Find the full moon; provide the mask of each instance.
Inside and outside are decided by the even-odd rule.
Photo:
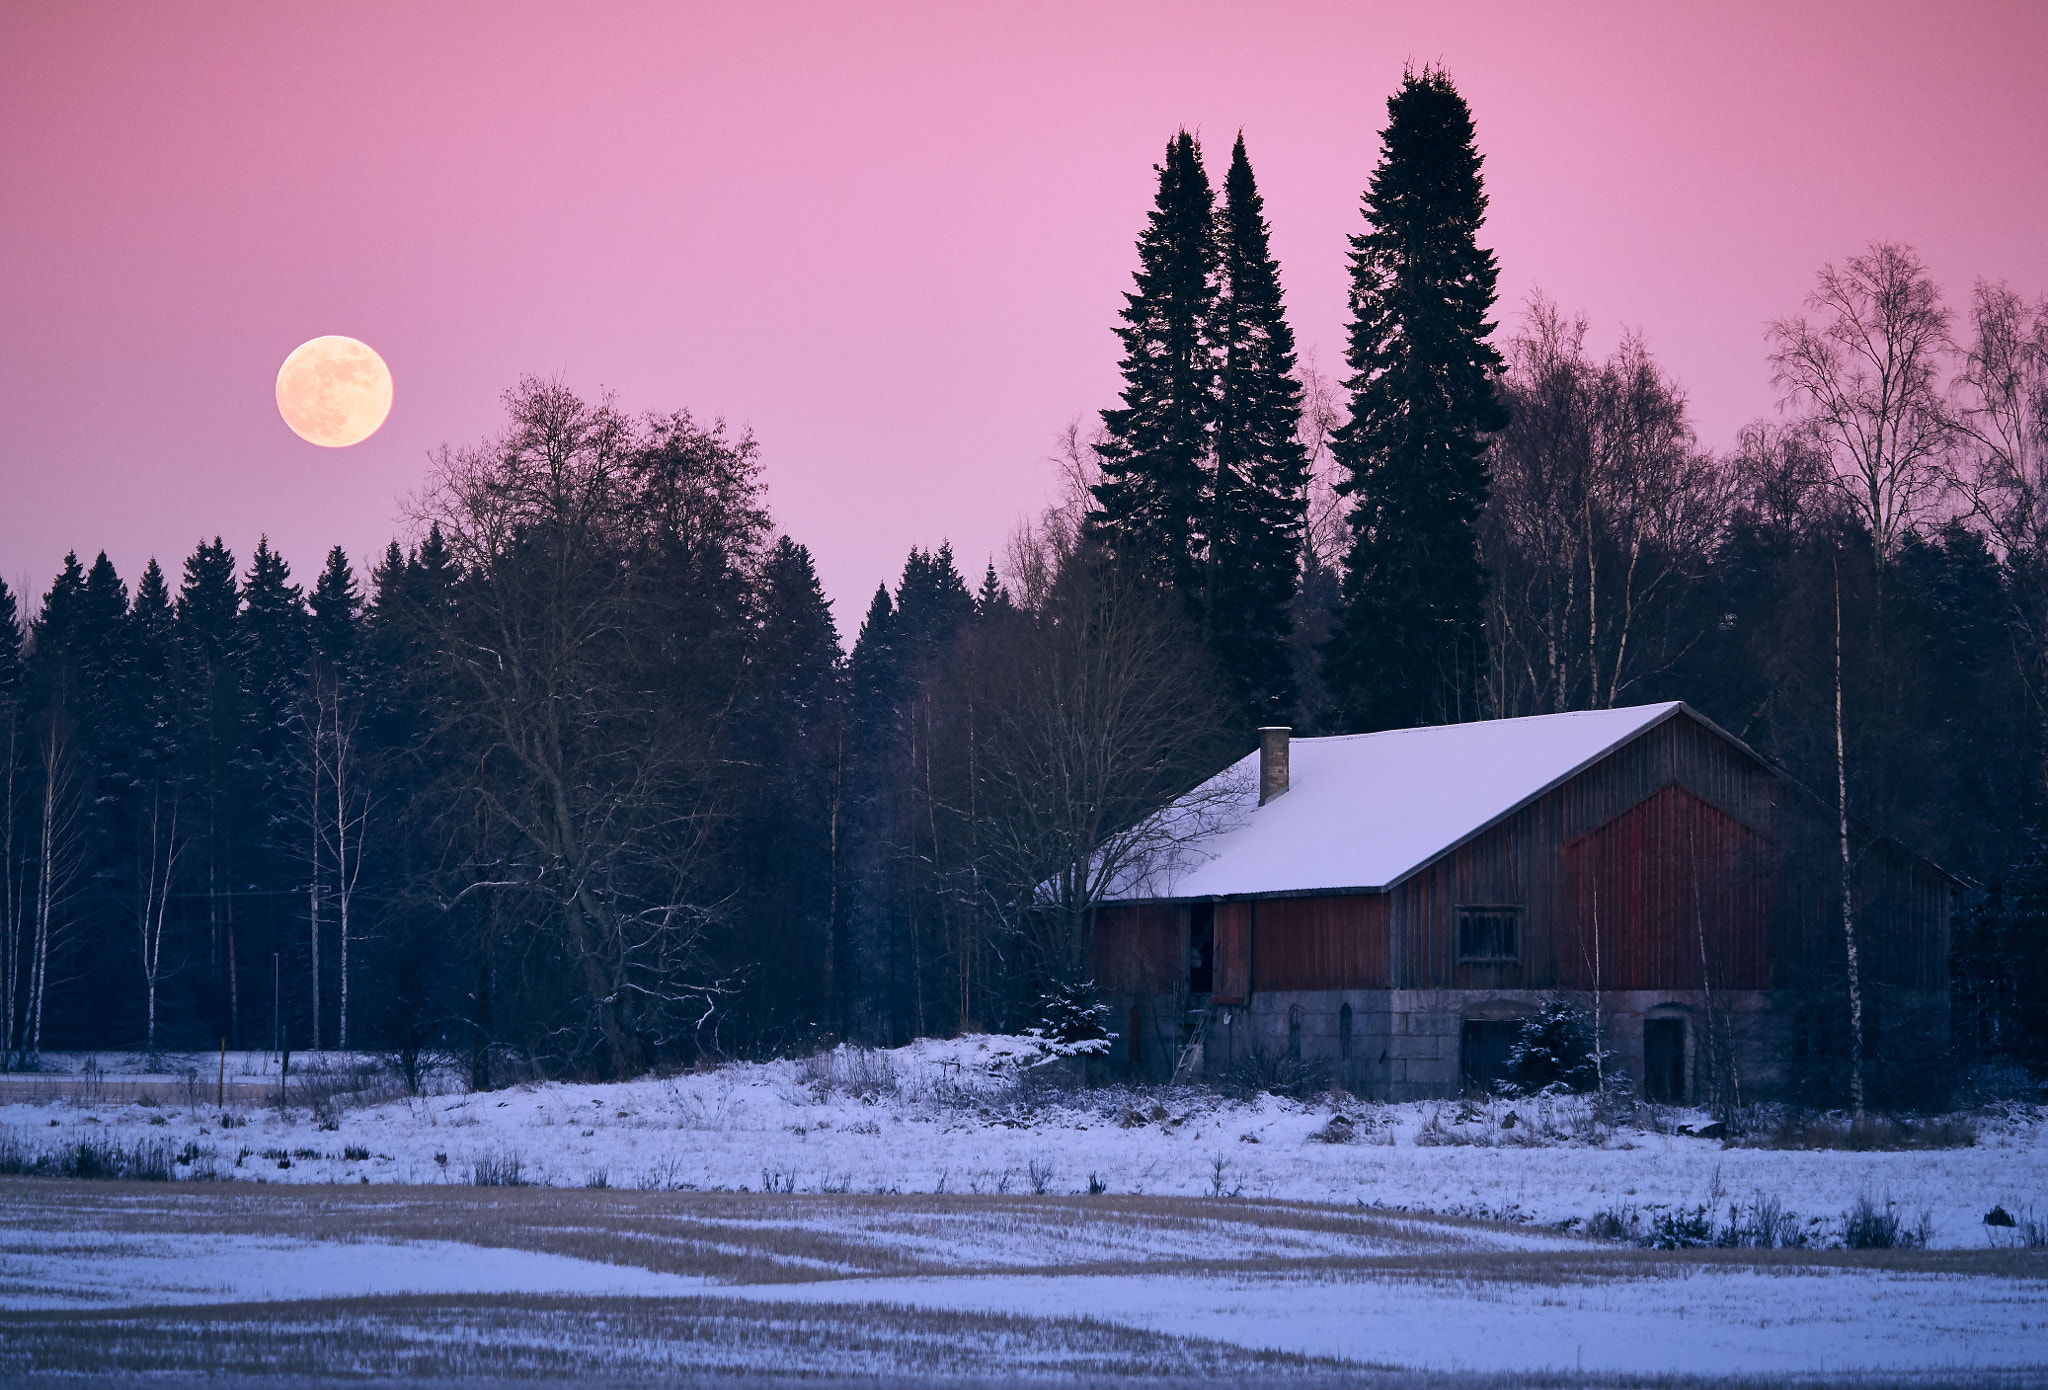
[[[337,448],[357,444],[375,432],[387,418],[393,400],[393,382],[383,358],[361,341],[346,336],[330,335],[313,339],[296,348],[281,365],[276,382],[276,402],[286,424],[303,439],[324,447]]]

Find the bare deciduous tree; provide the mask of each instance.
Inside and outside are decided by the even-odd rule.
[[[1972,340],[1957,380],[1957,420],[1967,445],[1958,452],[1957,485],[2005,564],[2012,597],[2017,668],[2034,705],[2035,719],[2048,728],[2048,295],[2030,304],[2005,285],[1978,282],[1971,311]]]
[[[142,809],[136,833],[136,849],[141,859],[137,880],[141,891],[136,902],[140,957],[146,991],[147,1014],[146,1053],[152,1060],[158,1056],[157,1041],[158,993],[162,975],[164,934],[176,867],[189,837],[188,828],[181,824],[181,797],[178,787],[158,781],[149,785],[147,806]]]
[[[1568,318],[1540,295],[1532,299],[1523,332],[1511,343],[1503,393],[1511,418],[1491,448],[1493,488],[1481,535],[1493,582],[1489,598],[1492,700],[1499,715],[1611,707],[1686,654],[1702,629],[1681,619],[1681,605],[1690,583],[1707,569],[1733,504],[1732,472],[1696,446],[1682,389],[1660,370],[1640,338],[1631,333],[1604,364],[1588,358],[1584,317]]]
[[[1314,348],[1302,352],[1294,375],[1303,389],[1298,435],[1309,463],[1308,507],[1305,528],[1305,566],[1334,572],[1340,570],[1351,543],[1346,500],[1337,485],[1348,474],[1331,449],[1332,438],[1348,417],[1349,399],[1341,384],[1322,371]]]
[[[316,661],[310,670],[302,718],[305,749],[310,845],[314,967],[312,972],[316,1046],[319,1014],[318,926],[320,902],[330,902],[337,916],[338,1013],[336,1045],[344,1050],[349,1046],[351,917],[354,900],[362,873],[364,848],[371,811],[371,778],[361,731],[362,709],[341,673],[325,662]]]
[[[764,527],[753,442],[697,428],[685,415],[633,422],[607,398],[592,406],[558,383],[528,378],[507,395],[510,426],[486,445],[440,452],[420,520],[437,521],[463,576],[459,619],[442,637],[462,692],[456,733],[474,753],[461,795],[517,852],[513,870],[476,886],[535,905],[575,979],[582,1007],[614,1074],[642,1071],[651,1048],[687,1035],[712,1014],[720,986],[703,976],[702,937],[719,908],[706,894],[705,859],[723,808],[716,773],[718,700],[697,699],[676,670],[698,647],[676,603],[710,568],[746,562]]]
[[[1834,463],[1831,478],[1849,512],[1868,530],[1880,574],[1913,529],[1927,518],[1944,491],[1944,467],[1953,425],[1943,397],[1942,367],[1950,347],[1949,316],[1939,290],[1912,248],[1879,242],[1840,266],[1826,265],[1805,304],[1810,314],[1774,321],[1769,328],[1774,379],[1784,393],[1780,405],[1795,409]]]
[[[1214,829],[1212,812],[1237,803],[1219,786],[1165,817],[1154,814],[1214,770],[1221,757],[1225,702],[1202,643],[1166,595],[1131,582],[1117,570],[1086,555],[1068,554],[1038,561],[1057,576],[1039,606],[1026,612],[1015,639],[997,653],[979,769],[989,791],[983,839],[1045,972],[1071,984],[1087,977],[1096,909],[1112,887],[1164,867],[1176,851]]]

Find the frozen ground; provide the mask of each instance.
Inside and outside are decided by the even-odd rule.
[[[1081,1192],[1253,1198],[1392,1208],[1576,1230],[1601,1213],[1633,1214],[1647,1226],[1660,1214],[1776,1200],[1814,1244],[1838,1241],[1842,1215],[1862,1195],[1927,1224],[1935,1248],[1979,1248],[1999,1234],[1982,1223],[1993,1206],[2048,1215],[2048,1121],[2037,1108],[1980,1119],[1977,1144],[1959,1149],[1862,1152],[1734,1148],[1674,1131],[1705,1116],[1669,1111],[1612,1131],[1592,1125],[1584,1100],[1371,1106],[1340,1098],[1227,1100],[1203,1091],[1064,1090],[1015,1082],[1028,1042],[972,1036],[881,1053],[842,1053],[804,1063],[737,1064],[690,1075],[606,1085],[542,1084],[488,1093],[399,1096],[387,1075],[369,1092],[333,1094],[378,1072],[375,1058],[296,1058],[286,1106],[247,1102],[213,1105],[219,1058],[172,1059],[153,1077],[134,1058],[55,1059],[56,1070],[0,1089],[0,1143],[31,1156],[87,1142],[167,1144],[177,1178],[220,1177],[271,1183],[467,1184],[494,1169],[528,1184],[716,1192],[1063,1194]],[[277,1066],[263,1054],[230,1054],[228,1075],[254,1083]],[[1349,1143],[1315,1142],[1341,1110]]]
[[[1741,1149],[1678,1132],[1704,1115],[1649,1111],[1609,1128],[1580,1099],[1375,1106],[1340,1095],[1232,1100],[1207,1091],[1059,1087],[1026,1039],[970,1038],[607,1085],[538,1084],[470,1095],[445,1076],[411,1096],[377,1058],[299,1057],[280,1098],[274,1057],[230,1055],[228,1105],[218,1105],[220,1059],[73,1058],[0,1084],[0,1171],[62,1171],[65,1162],[161,1164],[176,1182],[0,1180],[0,1382],[117,1374],[461,1380],[701,1378],[736,1387],[791,1377],[906,1384],[1268,1385],[1610,1385],[1678,1375],[1709,1384],[2048,1384],[2048,1256],[1982,1219],[1994,1205],[2029,1218],[2048,1214],[2048,1116],[2033,1108],[1980,1117],[1971,1147],[1877,1152]],[[1772,1203],[1806,1248],[1651,1250],[1583,1235],[1596,1216],[1654,1219]],[[1926,1250],[1841,1250],[1844,1211],[1863,1196],[1927,1229]]]
[[[2026,1384],[2048,1373],[2048,1262],[2035,1252],[1639,1251],[1477,1222],[1209,1198],[788,1195],[443,1187],[425,1190],[16,1181],[0,1184],[0,1380],[145,1370],[266,1378],[289,1372],[352,1376],[627,1376],[676,1372],[870,1377],[891,1384],[958,1375],[1095,1384],[1226,1382],[1451,1386],[1540,1373],[1559,1386],[1674,1375],[1759,1383]]]

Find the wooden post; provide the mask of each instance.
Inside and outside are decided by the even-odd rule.
[[[223,1034],[221,1041],[220,1066],[219,1080],[217,1094],[217,1106],[224,1109],[224,1094],[226,1039]]]

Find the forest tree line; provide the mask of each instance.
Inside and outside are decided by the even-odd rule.
[[[458,1059],[482,1086],[523,1069],[624,1076],[667,1061],[1030,1025],[1085,998],[1092,910],[1109,876],[1176,847],[1146,814],[1250,748],[1261,723],[1323,734],[1685,699],[1821,795],[1974,883],[1955,932],[1956,1045],[1964,1057],[2048,1062],[2048,303],[1987,281],[1953,308],[1911,248],[1877,243],[1828,267],[1764,339],[1780,398],[1724,452],[1697,441],[1683,389],[1635,334],[1600,358],[1584,319],[1539,297],[1499,328],[1476,132],[1448,76],[1426,69],[1395,93],[1352,254],[1351,326],[1341,379],[1297,358],[1252,166],[1240,136],[1218,195],[1191,134],[1169,141],[1121,323],[1123,401],[1062,439],[1066,492],[971,580],[947,545],[914,549],[844,644],[805,547],[773,530],[756,441],[682,412],[637,416],[536,378],[509,390],[500,434],[435,456],[410,539],[360,567],[337,547],[307,584],[265,542],[243,563],[217,539],[133,579],[74,557],[33,605],[0,586],[0,1044],[17,1068],[50,1048],[332,1047]]]

